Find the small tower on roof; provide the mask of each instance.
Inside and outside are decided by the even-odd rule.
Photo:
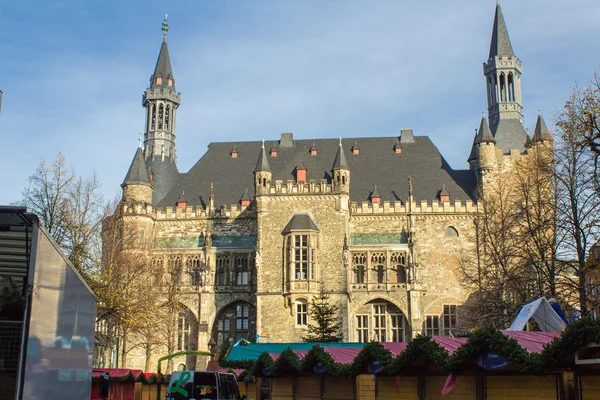
[[[480,184],[484,184],[484,176],[498,168],[497,167],[498,163],[496,158],[497,156],[497,152],[496,141],[492,134],[486,118],[483,114],[477,136],[475,138],[473,145],[475,148],[477,171],[477,179]]]
[[[349,193],[350,181],[350,170],[348,165],[346,159],[342,143],[342,139],[340,138],[337,152],[335,158],[332,170],[333,172],[333,190],[339,192],[344,192]]]
[[[263,141],[256,166],[254,171],[255,179],[255,194],[260,195],[269,194],[271,185],[272,173],[269,163],[267,155],[265,149],[264,141]]]

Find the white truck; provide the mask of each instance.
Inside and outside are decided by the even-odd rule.
[[[91,394],[92,365],[96,311],[96,297],[41,224],[38,218],[23,207],[0,206],[0,400],[56,400],[61,399],[88,400]]]

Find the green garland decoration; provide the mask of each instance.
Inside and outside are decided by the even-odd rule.
[[[246,373],[254,377],[263,375],[264,368],[268,367],[271,371],[270,376],[304,373],[313,374],[313,367],[318,362],[323,365],[327,375],[341,377],[351,377],[368,372],[368,366],[375,359],[385,368],[378,374],[394,376],[403,375],[419,357],[426,357],[438,368],[445,373],[460,374],[464,369],[474,365],[479,357],[487,352],[494,352],[506,358],[521,374],[542,375],[553,373],[578,350],[592,343],[600,343],[600,322],[587,318],[583,318],[568,327],[562,335],[544,347],[541,353],[530,354],[518,344],[515,339],[509,338],[493,327],[489,326],[479,329],[471,334],[466,342],[451,355],[441,346],[430,338],[421,335],[412,340],[403,351],[395,357],[381,343],[375,342],[367,343],[350,364],[342,364],[335,361],[320,344],[315,344],[302,360],[289,348],[285,349],[275,362],[267,352],[260,355],[257,360],[247,360],[227,361],[225,357],[219,364],[224,367],[244,369]]]
[[[427,336],[419,335],[409,343],[404,351],[399,354],[394,358],[390,367],[389,374],[395,376],[403,374],[406,368],[411,366],[413,362],[422,356],[429,358],[438,368],[444,371],[447,370],[450,357],[449,353],[444,348]]]

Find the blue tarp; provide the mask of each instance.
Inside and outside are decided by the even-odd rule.
[[[242,343],[238,343],[231,348],[227,357],[227,361],[252,360],[256,360],[262,353],[266,352],[271,354],[276,353],[280,353],[285,349],[290,348],[293,350],[310,350],[313,346],[318,345],[325,347],[348,348],[363,348],[366,343],[318,343],[312,342],[290,343],[255,343],[246,342]]]

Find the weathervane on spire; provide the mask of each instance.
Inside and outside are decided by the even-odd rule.
[[[164,40],[166,40],[167,34],[170,28],[169,29],[168,20],[168,16],[166,13],[163,21],[161,31],[162,29],[163,33]]]

